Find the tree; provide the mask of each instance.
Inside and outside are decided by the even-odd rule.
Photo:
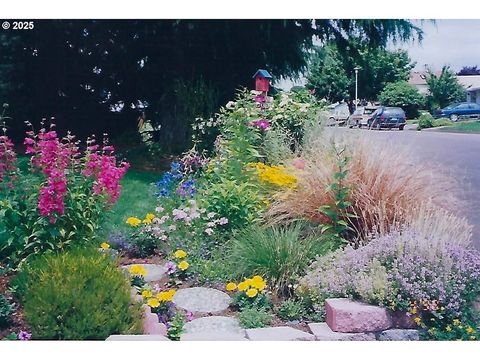
[[[35,20],[35,31],[6,32],[1,40],[10,50],[0,54],[0,79],[8,79],[0,85],[3,96],[8,99],[12,116],[20,126],[25,119],[35,122],[43,117],[55,116],[59,131],[69,129],[84,136],[94,132],[100,134],[105,131],[120,133],[136,127],[137,119],[141,116],[161,126],[160,139],[163,147],[170,151],[181,151],[188,145],[190,120],[197,115],[209,116],[221,104],[231,97],[239,86],[251,86],[251,75],[259,68],[266,68],[277,78],[284,76],[297,76],[305,70],[307,55],[314,46],[314,37],[323,42],[333,41],[341,48],[353,39],[376,46],[383,46],[390,40],[402,41],[414,37],[421,38],[422,31],[407,20],[291,20]],[[209,96],[202,96],[206,90]]]
[[[418,110],[425,102],[424,97],[420,94],[416,88],[404,81],[401,81],[387,84],[379,96],[379,99],[382,105],[400,107],[405,110],[407,118],[416,118],[418,115]]]
[[[460,76],[465,75],[480,75],[480,70],[476,65],[474,66],[465,66],[456,74]]]
[[[325,99],[331,102],[337,102],[348,99],[349,95],[349,90],[352,80],[347,74],[344,68],[344,65],[339,53],[334,46],[326,46],[326,47],[318,49],[316,55],[313,59],[311,65],[311,70],[307,77],[307,88],[314,90],[315,96],[321,99]]]
[[[316,51],[311,62],[309,74],[307,76],[307,86],[315,90],[317,96],[326,98],[331,101],[338,101],[342,99],[353,99],[355,95],[355,74],[354,69],[357,65],[360,69],[358,73],[358,91],[359,97],[375,101],[387,83],[408,80],[410,72],[414,65],[411,61],[406,51],[388,51],[381,47],[372,47],[367,44],[357,44],[352,41],[352,47],[343,50],[336,45],[331,44]]]
[[[439,76],[429,70],[426,79],[427,84],[429,88],[429,92],[427,96],[427,105],[430,111],[433,111],[440,108],[443,108],[452,103],[463,101],[465,100],[465,90],[461,84],[458,81],[455,75],[448,66],[444,66]]]

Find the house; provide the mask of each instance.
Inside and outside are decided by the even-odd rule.
[[[480,104],[480,75],[467,75],[463,76],[457,76],[458,81],[466,90],[466,102],[472,102]],[[408,83],[415,87],[422,95],[428,95],[428,86],[426,80],[427,72],[421,71],[415,71],[410,73],[410,78]],[[434,74],[438,76],[442,73],[439,71],[435,71]]]
[[[466,101],[475,103],[480,104],[480,75],[468,75],[464,76],[457,76],[459,83],[465,88],[467,93],[466,97]]]

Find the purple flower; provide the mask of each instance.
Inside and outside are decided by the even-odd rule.
[[[268,129],[270,127],[270,123],[268,120],[264,119],[261,119],[259,120],[254,121],[250,124],[253,124],[251,125],[260,128],[258,129],[264,130]]]
[[[186,320],[189,322],[193,320],[194,318],[194,316],[192,312],[188,311],[186,313]]]
[[[25,340],[30,340],[32,336],[32,334],[22,330],[23,331],[20,331],[17,337],[18,337],[18,340],[22,340],[27,341]]]
[[[170,261],[166,263],[167,267],[167,274],[171,275],[172,274],[176,272],[177,268],[176,264],[174,262]]]

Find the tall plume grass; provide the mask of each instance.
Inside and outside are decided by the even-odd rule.
[[[420,212],[425,218],[424,230],[428,232],[428,218],[433,219],[433,213],[439,209],[453,211],[461,205],[455,196],[455,181],[441,169],[424,162],[414,162],[415,157],[405,145],[389,142],[382,138],[372,136],[363,132],[349,133],[325,130],[313,137],[308,137],[301,154],[306,161],[305,169],[298,175],[298,186],[293,192],[282,196],[274,203],[267,214],[271,223],[287,222],[291,220],[300,218],[322,223],[328,223],[330,218],[317,210],[324,205],[330,205],[335,202],[332,193],[326,190],[327,186],[332,183],[335,173],[338,169],[337,163],[338,159],[332,154],[332,146],[345,147],[348,158],[348,173],[343,181],[350,189],[350,200],[352,204],[349,212],[354,213],[358,218],[349,219],[358,239],[367,239],[370,233],[384,234],[403,224],[411,223],[420,226],[419,220],[414,223]],[[449,228],[446,221],[442,232]]]

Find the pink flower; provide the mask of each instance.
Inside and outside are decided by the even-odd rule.
[[[269,128],[270,127],[270,123],[268,120],[264,119],[260,119],[252,122],[251,125],[258,128],[262,130],[265,130]]]
[[[207,228],[205,231],[206,234],[208,235],[212,235],[214,232],[214,230],[210,228]]]
[[[228,223],[228,219],[224,217],[223,217],[219,219],[218,222],[219,225],[224,225]]]
[[[301,158],[296,158],[293,162],[293,164],[295,168],[303,170],[305,167],[305,160]]]

